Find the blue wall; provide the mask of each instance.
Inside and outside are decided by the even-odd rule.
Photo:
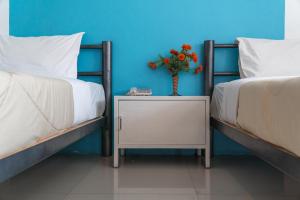
[[[272,38],[284,38],[284,0],[188,0],[64,0],[10,0],[10,34],[18,36],[34,36],[43,35],[66,34],[82,31],[86,32],[83,43],[94,43],[103,40],[112,40],[114,44],[113,53],[113,94],[122,94],[133,86],[153,88],[154,95],[167,95],[171,93],[171,80],[168,74],[163,70],[154,72],[146,67],[146,62],[157,57],[157,53],[167,53],[170,48],[180,47],[183,42],[191,43],[199,52],[204,39],[214,39],[219,42],[233,42],[237,36]],[[183,74],[180,78],[180,93],[184,95],[202,95],[203,77],[187,74]],[[245,151],[222,136],[216,135],[216,153],[221,154],[239,154]],[[84,153],[94,153],[98,152],[99,141],[96,134],[71,147],[71,151],[76,151]],[[223,69],[233,67],[233,59],[225,61],[225,52],[218,52],[219,58],[217,64]],[[92,61],[82,57],[80,62],[81,66],[89,66]]]

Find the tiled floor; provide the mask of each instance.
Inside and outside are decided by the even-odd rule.
[[[111,159],[107,159],[94,156],[56,156],[31,169],[7,182],[0,185],[0,200],[293,200],[300,199],[300,184],[287,177],[263,162],[253,157],[218,157],[214,159],[214,167],[210,170],[205,170],[200,163],[195,157],[129,157],[122,160],[120,169],[113,169],[111,166]]]

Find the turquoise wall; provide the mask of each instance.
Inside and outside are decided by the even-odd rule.
[[[231,42],[238,36],[272,38],[284,38],[284,0],[147,0],[10,0],[10,34],[18,36],[34,36],[43,35],[66,34],[82,31],[86,32],[83,43],[95,43],[105,40],[113,40],[113,94],[122,94],[132,86],[153,88],[154,95],[169,95],[171,91],[171,78],[164,70],[153,72],[145,66],[148,60],[155,59],[158,53],[167,53],[170,48],[180,47],[182,43],[191,43],[199,53],[205,39],[214,39],[218,42],[226,43]],[[181,74],[179,91],[183,95],[203,95],[203,76],[195,76],[191,74]],[[246,152],[241,148],[217,133],[215,142],[216,154],[238,154]],[[70,151],[84,153],[97,153],[99,149],[98,135],[94,134],[67,150]],[[229,61],[225,59],[226,52],[218,52],[219,58],[217,62],[219,70],[235,68],[233,52],[229,52],[230,57]],[[81,71],[95,63],[96,55],[83,55],[80,60]]]

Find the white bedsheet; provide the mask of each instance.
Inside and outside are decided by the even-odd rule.
[[[244,83],[249,81],[249,79],[241,79],[239,80],[233,81],[216,85],[213,95],[213,97],[211,107],[211,114],[214,118],[222,120],[236,125],[237,123],[238,98],[239,90],[240,86]]]
[[[240,87],[244,84],[245,84],[249,82],[260,80],[277,79],[284,79],[292,77],[290,76],[279,76],[277,77],[264,77],[248,78],[236,80],[229,82],[217,84],[215,87],[212,99],[211,108],[211,116],[215,118],[215,119],[219,119],[232,124],[234,125],[238,125],[237,122],[238,107],[239,99],[239,95]]]
[[[103,86],[99,84],[91,82],[88,82],[76,79],[64,79],[67,81],[71,84],[73,89],[74,107],[74,125],[78,124],[85,121],[93,119],[100,116],[104,113],[105,107],[105,96]]]
[[[59,133],[65,129],[70,128],[82,122],[90,120],[100,116],[104,113],[105,105],[105,97],[102,85],[75,79],[65,79],[61,80],[53,78],[41,77],[23,74],[8,73],[0,70],[0,79],[1,83],[0,92],[1,111],[0,146],[0,159],[27,148]],[[18,126],[14,125],[18,122]]]

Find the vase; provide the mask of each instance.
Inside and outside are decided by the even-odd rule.
[[[178,87],[179,77],[177,74],[176,76],[172,76],[173,86],[173,91],[171,96],[180,96],[178,93]]]

